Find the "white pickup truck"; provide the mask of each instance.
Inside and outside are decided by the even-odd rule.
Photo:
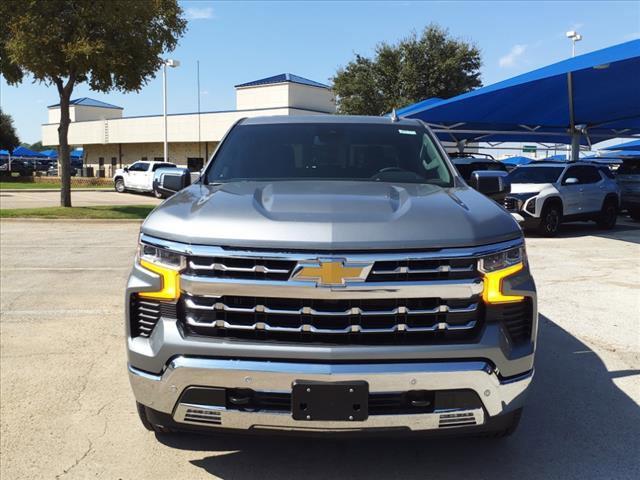
[[[153,184],[154,172],[160,168],[176,168],[175,164],[167,162],[151,161],[137,161],[131,165],[122,169],[117,169],[113,177],[115,189],[118,193],[123,193],[130,190],[141,192],[153,192],[156,196],[160,196],[153,188]]]

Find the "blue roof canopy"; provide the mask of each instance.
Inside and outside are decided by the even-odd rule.
[[[86,97],[79,98],[69,101],[70,105],[77,105],[95,107],[105,108],[118,109],[123,110],[123,108],[121,107],[104,102]],[[59,103],[57,104],[49,105],[48,108],[52,108],[59,107],[60,105]]]
[[[515,157],[510,157],[502,160],[500,161],[504,164],[513,166],[524,165],[528,164],[534,161],[534,160],[528,157],[518,156],[513,156]]]
[[[413,104],[397,111],[398,115],[421,119],[430,124],[442,139],[458,141],[471,140],[488,142],[507,141],[523,141],[571,143],[572,133],[581,132],[581,143],[593,143],[606,139],[640,134],[640,89],[637,85],[640,77],[640,40],[635,40],[572,58],[543,68],[439,102]]]
[[[241,84],[235,85],[235,88],[273,84],[288,82],[323,88],[327,89],[330,88],[329,86],[300,76],[289,73],[283,73],[278,75],[277,75]]]
[[[640,139],[632,141],[604,148],[603,150],[612,151],[640,151]]]
[[[41,158],[45,158],[45,155],[41,154],[40,152],[36,152],[22,146],[18,146],[20,147],[15,148],[12,153],[12,156],[25,157]]]

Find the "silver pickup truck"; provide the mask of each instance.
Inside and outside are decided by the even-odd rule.
[[[522,231],[511,215],[486,195],[503,195],[508,189],[503,172],[475,172],[467,186],[428,127],[417,120],[321,115],[240,119],[226,135],[197,182],[189,186],[189,173],[175,168],[160,177],[160,191],[178,192],[153,211],[142,225],[138,253],[126,290],[126,328],[129,376],[142,424],[152,431],[169,432],[190,429],[214,431],[387,432],[402,431],[474,433],[501,436],[515,431],[533,375],[537,325],[536,289],[528,265]]]

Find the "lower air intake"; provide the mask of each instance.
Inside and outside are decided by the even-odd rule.
[[[439,428],[445,428],[467,426],[473,426],[477,424],[475,416],[473,412],[469,412],[467,413],[449,413],[441,414],[439,420]]]
[[[195,423],[207,425],[221,425],[222,421],[221,416],[221,412],[208,410],[204,410],[195,408],[187,408],[184,418],[185,422]]]

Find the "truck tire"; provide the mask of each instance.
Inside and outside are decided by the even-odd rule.
[[[629,208],[629,213],[632,219],[636,221],[640,221],[640,208],[631,208],[630,210]]]
[[[174,430],[167,427],[161,425],[157,425],[150,422],[147,416],[146,407],[142,404],[136,401],[137,412],[141,422],[146,429],[153,432],[158,433],[165,434],[174,433]]]
[[[502,416],[489,420],[490,423],[489,428],[480,436],[487,438],[495,438],[495,439],[507,437],[511,435],[517,430],[522,414],[523,409],[521,408]],[[491,422],[496,424],[496,428],[491,428]]]
[[[599,228],[609,230],[614,228],[616,224],[618,212],[617,205],[617,201],[613,199],[606,199],[604,203],[601,211],[599,215],[596,220],[596,222]]]
[[[159,199],[163,199],[167,198],[165,195],[160,192],[155,188],[153,190],[153,194],[155,198]]]
[[[121,193],[125,193],[126,191],[124,180],[121,178],[117,178],[115,181],[115,188],[116,192]]]
[[[538,233],[547,237],[553,237],[557,235],[560,224],[562,220],[562,214],[560,209],[556,203],[549,205],[545,205],[542,211],[540,224],[538,228]]]

